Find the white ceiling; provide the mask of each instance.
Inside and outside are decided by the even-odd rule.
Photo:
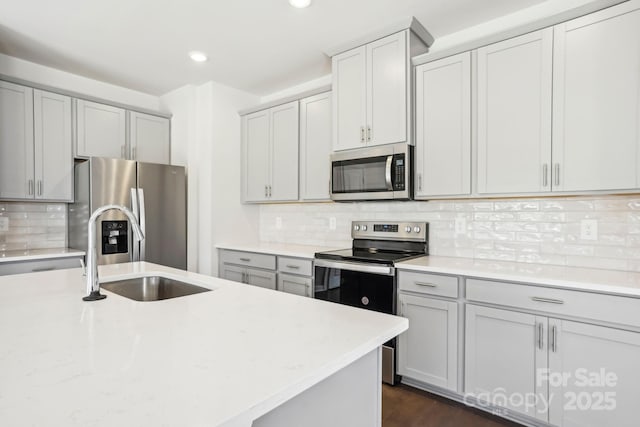
[[[306,9],[294,9],[284,0],[0,0],[0,52],[47,66],[156,95],[160,95],[189,83],[196,84],[211,80],[258,95],[265,95],[328,74],[330,70],[330,61],[323,51],[409,16],[414,16],[437,38],[544,1],[540,0],[313,0],[312,6]],[[209,54],[209,61],[202,64],[193,63],[186,54],[194,49]]]

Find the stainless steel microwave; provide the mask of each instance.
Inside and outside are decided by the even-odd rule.
[[[412,157],[413,147],[405,143],[400,143],[333,153],[331,157],[331,199],[338,201],[377,200],[411,200],[412,188]]]

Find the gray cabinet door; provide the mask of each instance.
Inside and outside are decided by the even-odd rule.
[[[268,195],[269,175],[270,143],[269,131],[270,127],[269,123],[270,119],[269,110],[263,110],[243,117],[242,121],[243,125],[243,130],[242,134],[243,142],[243,183],[244,201],[251,202],[262,201],[266,200]]]
[[[31,88],[0,81],[0,199],[33,199],[35,191],[34,175],[33,112],[33,93]]]
[[[129,133],[130,149],[129,157],[133,160],[152,163],[169,164],[170,158],[170,126],[169,119],[162,117],[132,111],[129,113],[130,121]]]
[[[126,111],[120,108],[84,100],[77,99],[77,140],[76,155],[87,157],[93,156],[126,159]]]
[[[35,199],[69,201],[73,200],[73,162],[72,141],[71,98],[65,96],[34,89],[34,132],[35,154]]]
[[[298,158],[299,136],[298,132],[299,114],[298,100],[290,103],[276,107],[270,108],[271,124],[271,174],[269,197],[269,201],[293,201],[298,200]]]
[[[300,200],[330,200],[330,195],[329,187],[330,183],[330,155],[332,146],[331,91],[300,100]]]

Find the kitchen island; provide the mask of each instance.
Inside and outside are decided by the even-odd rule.
[[[81,269],[74,269],[0,277],[0,425],[121,426],[310,426],[379,426],[381,422],[380,345],[408,328],[407,319],[259,288],[143,262],[100,266],[100,281],[104,282],[156,274],[209,288],[213,291],[154,302],[139,302],[102,290],[109,298],[95,302],[83,302],[85,282]]]

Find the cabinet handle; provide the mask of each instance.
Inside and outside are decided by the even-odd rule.
[[[271,198],[272,196],[272,187],[270,184],[268,187],[268,197]]]
[[[38,180],[38,195],[41,196],[42,196],[43,192],[43,182],[42,180]]]
[[[548,184],[548,166],[545,162],[545,164],[543,164],[543,173],[542,171],[543,177],[543,187],[546,188]]]
[[[538,297],[531,297],[531,300],[537,302],[547,303],[554,304],[564,304],[564,300],[546,298]]]
[[[41,268],[36,268],[31,270],[31,272],[40,272],[51,271],[55,270],[55,267],[45,267]]]
[[[560,169],[560,164],[558,163],[556,163],[554,167],[555,171],[554,170],[555,180],[555,185],[558,186],[560,185],[560,175],[559,177]]]
[[[248,280],[247,279],[247,274],[248,273],[244,272],[242,274],[242,283],[245,283],[246,284]]]
[[[367,142],[370,142],[372,138],[372,130],[370,126],[367,126]]]
[[[422,175],[420,172],[418,175],[418,187],[419,191],[422,191]]]
[[[239,257],[240,261],[246,262],[250,262],[252,260],[249,258],[240,258]]]
[[[300,266],[294,265],[286,265],[286,268],[295,269],[297,270],[300,269]]]
[[[125,146],[123,144],[121,147],[121,158],[126,158],[125,150]]]
[[[33,180],[29,179],[31,180],[28,180],[28,195],[33,195]]]
[[[555,326],[554,325],[551,329],[551,349],[554,354],[557,350],[557,327]]]
[[[435,284],[423,282],[414,282],[415,285],[426,287],[435,288],[438,286]]]
[[[543,324],[539,322],[537,330],[538,334],[538,345],[539,349],[543,349],[544,342],[543,341]]]
[[[267,187],[265,184],[264,189],[264,195],[266,199],[267,196]]]
[[[364,143],[365,141],[365,130],[364,126],[361,126],[360,129],[360,139],[361,143]]]

